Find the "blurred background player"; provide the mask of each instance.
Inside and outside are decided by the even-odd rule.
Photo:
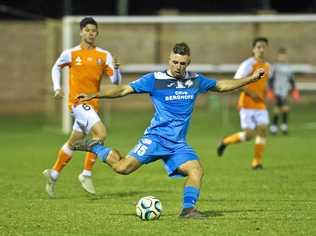
[[[106,90],[100,95],[95,94],[88,96],[82,95],[82,99],[87,100],[94,98],[106,97],[111,98],[120,97],[135,93],[148,93],[150,96],[155,109],[155,113],[150,125],[146,130],[139,142],[129,153],[124,159],[116,150],[108,148],[97,142],[85,143],[77,146],[76,149],[81,150],[89,150],[97,154],[99,159],[106,163],[110,157],[118,156],[120,160],[111,166],[117,173],[126,175],[132,173],[144,164],[148,164],[158,160],[163,160],[167,172],[170,177],[178,176],[186,178],[183,194],[183,208],[179,217],[186,218],[198,218],[203,216],[195,207],[199,197],[202,180],[203,172],[199,158],[194,150],[186,141],[186,137],[197,95],[211,91],[223,92],[232,90],[257,80],[262,76],[264,70],[258,70],[243,79],[237,80],[224,80],[218,81],[207,78],[203,75],[186,71],[187,66],[191,63],[190,48],[186,43],[179,43],[174,46],[170,54],[169,63],[169,67],[166,71],[149,73],[128,85],[112,86]]]
[[[60,84],[61,78],[61,71],[65,66],[69,66],[69,91],[68,100],[69,110],[74,118],[73,130],[69,138],[59,151],[56,162],[51,169],[44,170],[43,173],[47,180],[46,190],[50,197],[54,197],[54,187],[60,173],[67,163],[71,160],[73,151],[73,144],[77,141],[83,139],[85,135],[91,134],[93,138],[104,142],[106,135],[106,128],[100,119],[97,113],[99,109],[99,102],[95,100],[81,104],[77,103],[76,97],[81,93],[88,93],[99,92],[102,78],[104,74],[110,77],[111,81],[116,84],[120,83],[121,77],[118,65],[113,66],[112,55],[107,51],[95,46],[95,42],[98,35],[98,26],[96,21],[90,17],[86,17],[81,20],[80,25],[80,31],[81,41],[80,45],[64,51],[57,60],[52,69],[52,77],[55,94],[55,98],[63,98],[63,91]],[[95,189],[91,178],[92,174],[92,168],[97,157],[92,153],[87,153],[85,158],[83,172],[78,176],[83,188],[90,193],[95,194]]]
[[[277,58],[277,63],[274,64],[272,68],[272,75],[269,81],[268,98],[273,101],[274,105],[272,120],[272,123],[270,127],[270,132],[275,135],[278,131],[278,124],[280,114],[282,119],[281,123],[280,128],[283,134],[288,134],[288,114],[290,110],[288,103],[288,96],[291,92],[293,100],[299,100],[300,96],[298,91],[295,85],[294,75],[288,63],[288,56],[286,48],[279,48]]]
[[[265,103],[266,88],[270,72],[270,65],[265,60],[265,52],[268,46],[268,39],[264,37],[259,37],[254,39],[252,46],[252,50],[253,56],[242,62],[237,71],[234,77],[236,80],[250,75],[259,68],[264,69],[265,73],[262,79],[256,82],[243,87],[240,94],[238,105],[240,117],[241,127],[243,131],[235,133],[224,138],[217,148],[217,152],[218,156],[222,156],[225,150],[228,145],[248,141],[255,138],[254,155],[251,165],[254,170],[262,169],[263,168],[262,164],[263,154],[265,148],[267,129],[269,122],[269,118]]]

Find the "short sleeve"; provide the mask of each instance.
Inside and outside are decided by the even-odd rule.
[[[216,86],[217,82],[215,79],[210,79],[204,76],[200,75],[198,76],[199,82],[199,92],[202,93],[206,93],[206,92],[214,90]]]
[[[153,89],[154,81],[154,73],[149,73],[151,74],[147,74],[134,81],[130,83],[129,82],[129,86],[131,86],[135,92],[136,93],[151,93]]]
[[[253,67],[252,69],[252,64],[248,62],[250,61],[248,60],[240,64],[240,65],[237,70],[237,71],[234,76],[234,79],[240,79],[248,76],[252,73]]]

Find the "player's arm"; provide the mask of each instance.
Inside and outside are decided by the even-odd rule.
[[[295,79],[294,80],[294,76],[292,73],[291,76],[289,80],[289,82],[291,86],[291,95],[294,101],[299,101],[300,99],[300,93],[296,86]]]
[[[295,75],[291,74],[289,81],[291,87],[291,91],[294,91],[292,90],[296,89],[296,85],[295,81],[294,76]]]
[[[120,68],[120,63],[118,59],[116,58],[114,58],[114,62],[113,69],[114,69],[113,76],[110,77],[111,80],[113,84],[117,84],[115,85],[121,84],[122,78]]]
[[[118,59],[117,58],[113,58],[111,54],[108,52],[107,51],[107,56],[105,64],[104,72],[110,79],[112,83],[117,85],[121,83],[122,79],[120,68],[120,63]]]
[[[53,66],[52,69],[51,73],[52,79],[53,84],[54,96],[56,99],[59,99],[63,97],[63,91],[61,87],[61,80],[62,68],[69,65],[70,63],[70,58],[71,58],[70,54],[67,50],[62,53]]]
[[[108,85],[105,90],[99,93],[87,94],[81,94],[76,98],[78,98],[80,102],[88,101],[93,99],[108,98],[117,98],[126,96],[126,95],[134,93],[134,89],[131,86],[127,85]]]
[[[257,70],[251,75],[250,76],[239,79],[229,80],[221,80],[217,82],[215,89],[215,91],[221,92],[225,92],[234,90],[250,83],[252,83],[260,79],[264,74],[264,70],[261,68]]]
[[[53,67],[52,68],[52,73],[51,71],[52,77],[53,87],[54,93],[54,97],[57,99],[59,99],[63,97],[63,90],[61,88],[61,72],[62,68],[55,63]]]

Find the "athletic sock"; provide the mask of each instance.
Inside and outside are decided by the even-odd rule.
[[[279,115],[278,114],[274,114],[276,115],[273,115],[273,120],[272,124],[277,126],[278,124]]]
[[[92,169],[95,162],[96,162],[96,158],[97,158],[96,154],[88,152],[87,152],[85,157],[84,164],[84,169],[85,171],[90,171],[90,173]],[[89,172],[85,172],[87,173]]]
[[[96,154],[99,159],[103,162],[106,162],[107,157],[109,153],[112,149],[106,147],[101,144],[97,144],[95,145],[91,148],[91,151]]]
[[[288,112],[282,112],[282,122],[283,124],[287,124],[288,122]]]
[[[67,144],[65,144],[60,150],[58,154],[57,159],[52,169],[53,169],[55,177],[57,178],[58,174],[56,176],[56,172],[60,173],[61,171],[67,164],[71,159],[72,157],[72,153],[73,151],[69,148]]]
[[[266,138],[261,137],[257,136],[255,141],[254,152],[254,158],[252,162],[252,165],[253,167],[258,165],[261,164],[262,164],[263,155],[265,147],[266,139]]]
[[[81,174],[82,175],[87,177],[91,177],[92,175],[92,171],[88,170],[86,170],[84,169]]]
[[[233,144],[245,141],[246,140],[246,136],[245,132],[240,132],[233,134],[224,138],[223,143],[226,145]]]
[[[199,197],[200,190],[198,188],[191,186],[185,186],[183,196],[183,208],[194,208]]]

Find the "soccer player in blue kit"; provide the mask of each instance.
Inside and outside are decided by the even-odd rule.
[[[126,157],[122,157],[118,151],[104,146],[103,143],[96,140],[92,140],[77,144],[75,150],[89,151],[95,153],[101,161],[109,164],[115,172],[125,175],[129,174],[136,170],[143,165],[159,160],[163,160],[166,171],[170,177],[177,176],[187,177],[184,188],[183,195],[183,208],[180,214],[180,218],[200,218],[204,215],[194,207],[199,198],[203,172],[199,158],[194,150],[187,142],[186,137],[195,102],[198,95],[210,91],[224,92],[229,91],[258,80],[264,73],[263,69],[259,69],[250,76],[239,80],[223,80],[217,81],[213,79],[209,79],[200,74],[190,72],[186,70],[191,61],[190,56],[190,47],[185,43],[177,43],[173,48],[170,54],[168,70],[161,72],[155,72],[147,74],[132,82],[127,85],[110,85],[100,94],[83,94],[78,97],[82,101],[86,101],[97,98],[115,98],[124,96],[135,93],[148,93],[150,96],[155,109],[155,113],[150,125],[145,131],[144,135]]]

